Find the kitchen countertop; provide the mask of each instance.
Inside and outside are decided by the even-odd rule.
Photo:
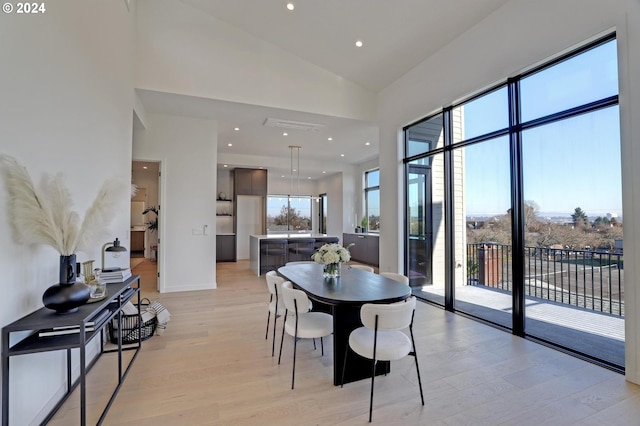
[[[360,235],[376,237],[379,237],[379,233],[362,233],[348,232],[343,233],[345,234],[352,235],[356,235],[356,236]]]
[[[256,235],[250,235],[251,238],[256,238],[260,240],[264,239],[283,238],[314,238],[327,237],[331,237],[331,235],[324,234],[298,233],[284,233],[280,234]]]

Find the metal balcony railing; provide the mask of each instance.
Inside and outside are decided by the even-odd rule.
[[[525,270],[524,279],[525,295],[622,317],[624,317],[623,257],[621,253],[586,250],[577,250],[535,247],[525,247]],[[513,282],[512,271],[512,246],[490,243],[467,244],[467,281],[469,285],[486,286],[511,291]]]

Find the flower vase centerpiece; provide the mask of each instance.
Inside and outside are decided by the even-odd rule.
[[[46,290],[43,295],[43,305],[61,314],[74,312],[90,298],[90,288],[83,283],[77,282],[76,271],[76,252],[91,250],[102,237],[118,208],[118,202],[126,186],[115,180],[109,180],[105,182],[81,222],[79,214],[71,209],[72,204],[71,195],[66,186],[62,175],[50,176],[44,175],[40,186],[36,187],[25,167],[21,165],[11,156],[0,154],[0,170],[4,178],[9,198],[9,214],[14,240],[25,245],[42,244],[50,246],[60,253],[59,282]]]
[[[312,255],[312,259],[317,263],[324,265],[323,270],[323,278],[336,278],[340,276],[341,264],[350,260],[350,254],[348,249],[336,243],[331,243],[329,244],[325,244],[321,247]]]

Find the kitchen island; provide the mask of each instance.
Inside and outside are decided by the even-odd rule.
[[[325,243],[331,240],[340,242],[340,238],[336,236],[332,236],[325,234],[299,233],[283,233],[279,234],[257,235],[250,235],[250,269],[257,275],[262,275],[270,270],[274,270],[290,261],[297,260],[301,260],[300,256],[294,256],[299,245],[308,244],[308,247],[301,248],[312,252]],[[310,254],[301,256],[310,261]]]

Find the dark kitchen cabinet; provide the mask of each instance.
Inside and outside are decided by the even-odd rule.
[[[267,196],[267,170],[263,169],[254,169],[236,168],[234,171],[234,179],[235,195],[242,195]]]
[[[216,235],[216,262],[236,262],[236,252],[235,235]]]
[[[374,266],[379,267],[379,238],[377,235],[367,234],[357,234],[345,233],[343,236],[343,245],[346,247],[349,243],[354,243],[350,250],[352,260]]]

